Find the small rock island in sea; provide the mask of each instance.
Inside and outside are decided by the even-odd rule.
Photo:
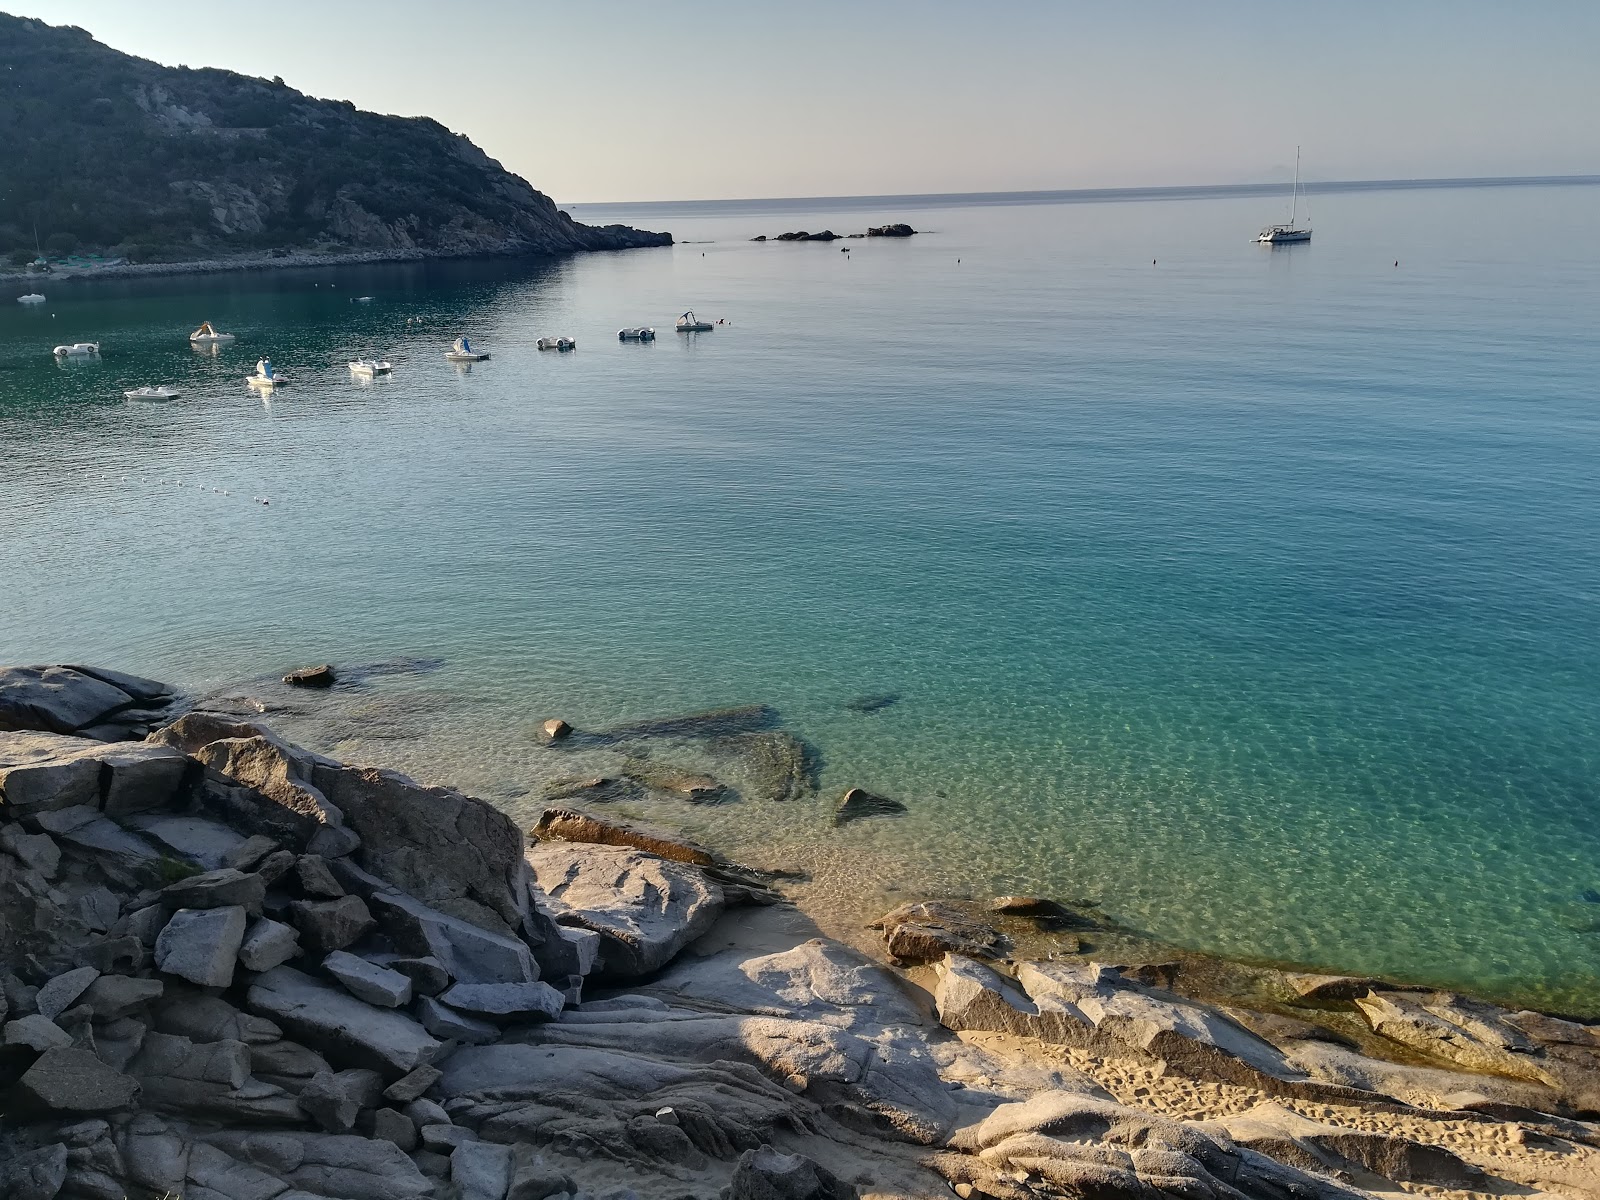
[[[430,119],[373,114],[345,102],[312,98],[282,83],[216,69],[171,68],[116,51],[78,29],[0,13],[0,62],[6,66],[0,100],[5,186],[0,188],[0,270],[27,267],[42,249],[85,272],[115,263],[187,269],[491,255],[538,255],[670,245],[672,236],[615,225],[596,227],[578,222],[467,139]]]
[[[1075,952],[1029,962],[1012,950],[1028,929],[1095,930],[1094,913],[1038,896],[904,904],[877,924],[898,967],[819,935],[766,878],[674,837],[569,807],[550,807],[528,831],[483,800],[299,749],[262,724],[156,681],[89,666],[0,667],[0,1194],[11,1200],[215,1200],[628,1200],[844,1200],[851,1196],[1319,1200],[1420,1193],[1430,1196],[1600,1196],[1600,1030],[1591,1024],[1378,981],[1258,969],[1250,1005],[1208,1003],[1187,962],[1101,962]]]

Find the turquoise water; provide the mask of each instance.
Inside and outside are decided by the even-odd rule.
[[[47,305],[0,304],[0,661],[93,660],[206,688],[312,661],[437,657],[438,671],[382,677],[279,718],[305,741],[468,787],[526,816],[549,778],[615,769],[616,750],[545,750],[531,729],[556,713],[587,729],[714,705],[769,703],[824,756],[822,796],[792,803],[656,804],[648,811],[760,864],[806,866],[812,903],[853,919],[907,892],[1085,894],[1158,936],[1205,951],[1422,979],[1600,1013],[1600,799],[1599,250],[1591,234],[1600,189],[1570,186],[1317,196],[1314,244],[1272,251],[1250,242],[1277,204],[1258,197],[777,212],[731,207],[587,214],[673,229],[680,245],[545,265],[457,263],[45,286]],[[781,245],[745,240],[794,228],[854,231],[904,215],[931,232],[908,241]],[[833,828],[829,801],[854,784],[903,799],[907,816]],[[293,380],[265,404],[241,380],[263,352]],[[204,318],[240,336],[217,358],[191,353],[184,335]],[[466,374],[439,354],[462,331],[495,354]],[[394,378],[358,385],[343,364],[360,352],[393,358]],[[732,323],[693,338],[671,332],[672,317],[687,307]],[[51,345],[100,338],[101,362],[56,366]],[[186,390],[169,405],[125,403],[122,389],[162,381]],[[614,329],[647,321],[662,331],[655,345],[619,345]],[[703,747],[667,743],[657,760],[700,767]],[[900,697],[871,716],[845,706],[868,692]],[[538,353],[542,334],[577,336],[575,354]]]

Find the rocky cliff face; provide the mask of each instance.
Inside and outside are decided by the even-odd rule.
[[[0,14],[0,59],[7,67],[0,93],[0,144],[5,145],[5,185],[0,190],[0,255],[32,258],[36,231],[46,250],[58,254],[92,251],[162,261],[288,249],[428,255],[545,254],[671,244],[671,236],[618,226],[592,227],[575,222],[523,179],[506,171],[473,143],[430,119],[386,116],[360,111],[347,102],[316,100],[282,84],[219,70],[169,68],[114,51],[81,30]]]

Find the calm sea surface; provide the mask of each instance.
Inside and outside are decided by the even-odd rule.
[[[1250,242],[1282,205],[1266,197],[888,208],[577,210],[673,230],[678,247],[530,264],[443,264],[44,286],[46,305],[0,304],[0,662],[88,660],[209,688],[315,661],[441,660],[435,671],[382,675],[282,716],[286,730],[319,747],[466,787],[526,816],[551,778],[616,770],[617,750],[540,748],[532,729],[550,714],[590,729],[711,706],[767,703],[823,756],[821,795],[801,801],[634,807],[761,865],[806,867],[812,902],[855,918],[910,892],[1081,895],[1160,937],[1201,950],[1454,984],[1577,1011],[1600,1011],[1600,187],[1560,186],[1316,196],[1314,243],[1275,251]],[[931,232],[909,240],[753,245],[751,235],[802,228],[852,232],[903,216]],[[907,816],[833,828],[830,803],[855,784],[904,800]],[[293,381],[265,403],[242,380],[262,353]],[[240,339],[215,358],[190,351],[185,334],[206,318]],[[357,353],[391,357],[394,377],[362,386],[344,366]],[[440,351],[464,332],[495,356],[466,373]],[[185,390],[171,405],[124,402],[123,389],[166,381]],[[656,763],[704,769],[699,747],[664,742],[650,750]],[[52,345],[101,339],[100,362],[56,365]],[[671,331],[688,306],[723,325],[696,337]],[[662,331],[655,345],[618,344],[616,327],[643,322]],[[539,353],[542,334],[575,335],[576,353]],[[847,707],[867,693],[899,697],[871,715]]]

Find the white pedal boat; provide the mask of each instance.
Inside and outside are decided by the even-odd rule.
[[[351,360],[348,365],[352,374],[359,377],[372,378],[381,375],[386,375],[392,373],[392,363],[385,361],[367,359]]]
[[[576,341],[569,337],[561,336],[559,337],[544,337],[537,340],[537,348],[542,351],[547,350],[567,351],[576,349]]]
[[[100,346],[99,342],[91,343],[86,342],[55,346],[53,353],[57,358],[76,357],[90,357],[98,355],[100,351]]]
[[[618,330],[618,338],[622,341],[653,341],[657,335],[652,327],[626,327]]]
[[[487,360],[490,356],[487,352],[477,351],[472,348],[468,338],[460,337],[455,340],[450,350],[446,351],[444,356],[448,361],[460,363],[471,363]]]
[[[125,391],[124,395],[128,400],[147,401],[165,401],[175,399],[181,395],[180,389],[163,385],[161,386],[151,386]]]
[[[191,334],[189,340],[192,345],[199,346],[211,346],[228,344],[235,341],[235,335],[216,331],[209,322],[204,322],[198,329]]]

